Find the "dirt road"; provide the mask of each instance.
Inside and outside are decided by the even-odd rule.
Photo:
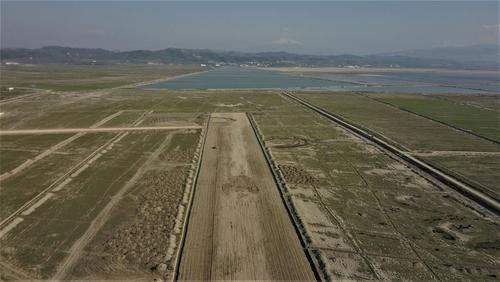
[[[315,278],[280,196],[248,120],[244,113],[216,113],[211,116],[201,167],[180,264],[178,276],[179,280],[224,280],[229,279],[250,280],[314,280]]]

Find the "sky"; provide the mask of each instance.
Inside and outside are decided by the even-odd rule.
[[[247,52],[284,51],[307,54],[367,54],[439,47],[499,43],[499,1],[425,2],[397,1],[387,2],[376,1],[364,2],[308,2],[304,1],[288,2],[204,2],[93,1],[26,2],[1,0],[1,48],[12,47],[35,48],[52,45],[99,48],[115,50],[133,50],[140,49],[157,50],[170,47],[243,51]]]

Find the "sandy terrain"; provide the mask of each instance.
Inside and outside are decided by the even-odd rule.
[[[183,280],[256,279],[291,280],[315,280],[309,263],[300,244],[298,237],[288,216],[256,138],[245,115],[241,113],[219,113],[212,115],[207,135],[201,168],[181,259],[178,279]]]

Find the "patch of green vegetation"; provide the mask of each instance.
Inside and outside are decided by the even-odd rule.
[[[478,186],[482,188],[487,193],[497,198],[500,198],[500,154],[493,154],[491,155],[466,155],[444,156],[440,156],[424,157],[425,160],[438,167],[459,178],[465,178],[470,181],[471,179]]]
[[[4,148],[33,149],[44,149],[57,143],[73,135],[74,134],[68,134],[57,134],[35,135],[4,135],[0,136],[0,148]]]
[[[195,148],[198,142],[199,138],[199,133],[195,132],[191,132],[187,133],[181,133],[175,134],[166,150],[168,151],[179,150],[186,150]]]
[[[115,145],[113,149],[109,151],[89,167],[77,176],[52,198],[46,203],[35,210],[33,215],[18,225],[1,244],[6,247],[13,247],[38,248],[42,257],[37,258],[40,268],[36,269],[35,273],[42,277],[50,277],[55,270],[46,263],[55,264],[61,261],[65,256],[58,256],[58,261],[50,260],[59,251],[68,251],[73,243],[82,235],[96,216],[109,201],[137,171],[145,161],[151,152],[155,150],[167,136],[159,132],[144,133],[136,132],[128,135]]]
[[[397,238],[391,236],[385,235],[378,235],[370,233],[359,232],[355,235],[360,244],[360,247],[364,249],[368,253],[377,255],[386,256],[403,257],[409,259],[418,259],[408,246],[406,246],[404,242]]]
[[[14,97],[28,94],[33,93],[33,90],[32,89],[24,88],[19,88],[13,87],[13,89],[9,89],[9,87],[4,86],[0,86],[0,101],[5,99],[14,98]]]
[[[0,174],[7,172],[13,169],[29,159],[34,157],[41,153],[45,150],[71,136],[71,134],[49,134],[45,135],[12,135],[0,136]]]
[[[441,99],[436,99],[425,95],[395,94],[385,94],[381,95],[371,94],[370,96],[396,106],[440,121],[463,129],[471,131],[483,136],[500,141],[500,112],[483,109],[477,107],[461,104],[447,100]]]
[[[91,111],[79,112],[69,111],[55,112],[55,111],[43,115],[42,117],[34,118],[25,121],[20,125],[18,125],[17,129],[24,128],[34,129],[55,128],[83,128],[88,127],[110,115],[114,112],[98,112]]]
[[[331,222],[340,222],[346,230],[336,236],[346,238],[348,233],[355,238],[362,251],[359,255],[368,254],[370,263],[384,279],[431,279],[433,275],[424,264],[438,268],[447,265],[442,272],[449,272],[457,279],[484,279],[498,272],[494,270],[496,264],[487,257],[499,251],[492,248],[480,249],[480,245],[491,246],[492,240],[488,234],[495,234],[498,227],[493,223],[484,219],[455,199],[434,186],[412,171],[371,146],[355,138],[350,138],[334,124],[328,121],[314,119],[316,114],[308,111],[293,109],[293,114],[301,117],[300,119],[288,118],[279,119],[283,112],[268,112],[264,115],[255,115],[256,120],[268,143],[270,137],[291,138],[297,134],[297,128],[307,128],[312,131],[335,132],[319,136],[303,131],[299,133],[309,138],[315,137],[315,141],[301,147],[269,147],[277,164],[299,167],[322,181],[302,184],[302,189],[316,189],[322,198],[320,202],[316,194],[292,196],[292,202],[296,196],[301,201],[305,201],[324,204],[336,219]],[[363,99],[349,97],[342,100],[341,105],[346,106],[346,100],[364,110],[369,106],[362,103]],[[327,97],[332,101],[325,102],[325,95],[317,99],[332,106],[335,102],[335,96]],[[452,269],[461,269],[465,265],[476,272],[461,273]],[[350,109],[349,114],[354,115],[354,109]],[[371,113],[371,119],[375,118],[376,113]],[[368,120],[368,114],[360,114]],[[298,218],[302,217],[299,209]]]
[[[27,160],[34,157],[38,154],[36,151],[19,150],[12,150],[0,149],[0,175],[6,172],[8,172],[20,165]]]
[[[446,94],[432,94],[431,96],[436,98],[441,99],[452,101],[456,103],[472,106],[483,109],[495,111],[500,112],[500,99],[499,95],[495,94],[489,95],[484,94],[468,95],[464,95],[460,94],[456,95]]]
[[[103,144],[112,136],[107,133],[86,134],[67,145],[77,149],[74,150],[64,147],[60,150],[34,163],[30,167],[7,179],[2,181],[2,189],[1,193],[2,203],[0,207],[0,218],[3,218],[21,206],[51,184],[84,158]],[[8,201],[3,200],[8,198]]]
[[[499,146],[488,141],[482,140],[476,137],[445,126],[386,105],[355,93],[346,93],[330,92],[328,93],[298,93],[299,96],[313,103],[345,118],[359,125],[382,135],[403,147],[410,150],[421,151],[433,151],[437,150],[450,151],[494,151],[498,150]]]

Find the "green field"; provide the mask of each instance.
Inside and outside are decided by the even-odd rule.
[[[76,165],[86,156],[104,144],[109,139],[114,135],[107,133],[94,133],[87,134],[79,138],[52,154],[34,163],[29,167],[1,182],[1,189],[2,204],[0,208],[0,218],[3,218],[21,206],[40,192],[54,183],[59,178],[68,172],[72,167]]]
[[[499,146],[470,135],[463,133],[457,131],[444,125],[438,124],[427,119],[388,106],[363,96],[352,93],[340,93],[332,92],[330,93],[298,93],[299,96],[347,119],[384,136],[398,144],[402,147],[412,151],[495,151],[499,150]]]
[[[465,156],[469,152],[479,152],[495,154],[500,151],[500,145],[460,131],[450,127],[382,103],[360,94],[350,93],[299,93],[299,96],[336,114],[340,115],[350,121],[377,134],[383,138],[419,157],[423,153],[455,152],[456,156],[452,162],[441,158],[433,158],[432,163],[472,183],[479,182],[478,188],[486,187],[485,191],[495,191],[496,195],[500,192],[500,188],[495,168],[499,166],[498,156],[487,162],[474,161],[474,170],[479,173],[468,173],[464,171],[470,170],[471,160]],[[457,113],[461,110],[463,115],[472,120],[475,116],[478,121],[469,123],[479,127],[481,122],[494,126],[496,115],[479,115],[477,111],[485,111],[456,103],[449,103],[445,101],[447,107],[445,111]],[[406,101],[423,100],[418,105],[430,104],[434,99],[430,97],[402,98],[402,94],[370,94],[370,96],[392,101]],[[459,125],[457,120],[451,118],[452,114],[448,114],[447,119],[455,125]],[[462,107],[469,107],[466,112]]]
[[[495,262],[486,257],[498,255],[498,249],[481,247],[495,244],[496,239],[486,234],[494,234],[498,228],[495,224],[484,220],[473,211],[456,202],[453,196],[428,182],[417,174],[365,143],[350,136],[330,122],[319,118],[314,113],[290,107],[287,112],[269,112],[255,116],[267,144],[285,177],[297,213],[308,232],[311,248],[317,249],[326,260],[326,271],[338,279],[380,279],[399,280],[404,279],[419,280],[442,279],[489,280],[498,274]],[[349,270],[338,268],[338,262],[353,265]]]
[[[48,203],[37,209],[36,215],[25,220],[17,227],[15,234],[2,242],[3,248],[16,248],[16,252],[11,259],[18,261],[25,267],[29,269],[33,267],[38,277],[48,279],[54,274],[55,266],[59,263],[76,239],[78,239],[87,228],[92,220],[108,202],[113,195],[135,174],[147,157],[149,152],[155,149],[165,138],[167,134],[160,132],[154,132],[148,134],[132,133],[123,139],[97,162],[74,178],[57,196],[50,199]],[[38,256],[32,256],[33,252],[37,252]]]
[[[417,95],[403,94],[399,95],[391,94],[373,94],[368,96],[393,105],[437,120],[477,134],[486,137],[496,140],[500,142],[500,112],[479,108],[474,106],[456,103],[449,100],[439,99],[423,95]]]
[[[436,98],[441,99],[447,100],[462,104],[476,107],[482,109],[490,110],[500,112],[500,98],[496,94],[488,95],[483,94],[479,95],[455,95],[447,94],[449,95],[439,94],[434,94],[430,96],[432,96]]]
[[[360,280],[458,280],[477,281],[496,280],[499,274],[498,220],[451,189],[435,186],[414,169],[408,167],[328,120],[281,95],[279,90],[151,90],[113,87],[195,71],[195,67],[117,66],[1,66],[2,86],[28,87],[56,91],[2,104],[1,130],[109,127],[204,126],[213,112],[249,112],[254,119],[286,185],[284,196],[290,202],[307,250],[314,252],[321,261],[321,267],[333,279]],[[199,154],[200,129],[122,131],[86,133],[11,177],[0,181],[0,217],[4,219],[49,186],[52,196],[28,213],[14,216],[23,220],[0,238],[0,279],[51,279],[82,235],[92,233],[65,278],[86,280],[170,278],[174,261],[165,259],[170,252],[170,236],[174,234],[179,211],[187,208],[186,189],[192,181]],[[500,196],[500,145],[430,120],[426,116],[492,139],[499,139],[498,99],[490,95],[417,95],[299,91],[297,95],[372,132],[411,154],[473,185],[495,197]],[[7,172],[74,134],[56,134],[0,135],[0,172]],[[103,212],[102,227],[92,230],[92,223]],[[126,191],[116,203],[110,200],[122,191]],[[60,189],[53,189],[68,179]],[[115,118],[105,118],[120,112]]]
[[[493,197],[500,198],[500,189],[499,185],[500,181],[500,174],[498,173],[500,170],[500,154],[492,154],[490,155],[463,155],[433,156],[423,157],[426,161],[459,178],[464,178],[472,182],[477,186],[482,187],[484,191],[485,191]]]
[[[16,88],[16,86],[13,90],[9,90],[8,87],[2,86],[0,89],[0,101],[4,100],[5,99],[13,98],[24,95],[29,94],[31,94],[33,91],[31,89],[23,88]]]
[[[71,136],[71,134],[52,134],[50,135],[31,135],[9,136],[0,136],[0,174],[10,171],[20,165],[27,160],[32,158],[38,155],[52,146]]]

